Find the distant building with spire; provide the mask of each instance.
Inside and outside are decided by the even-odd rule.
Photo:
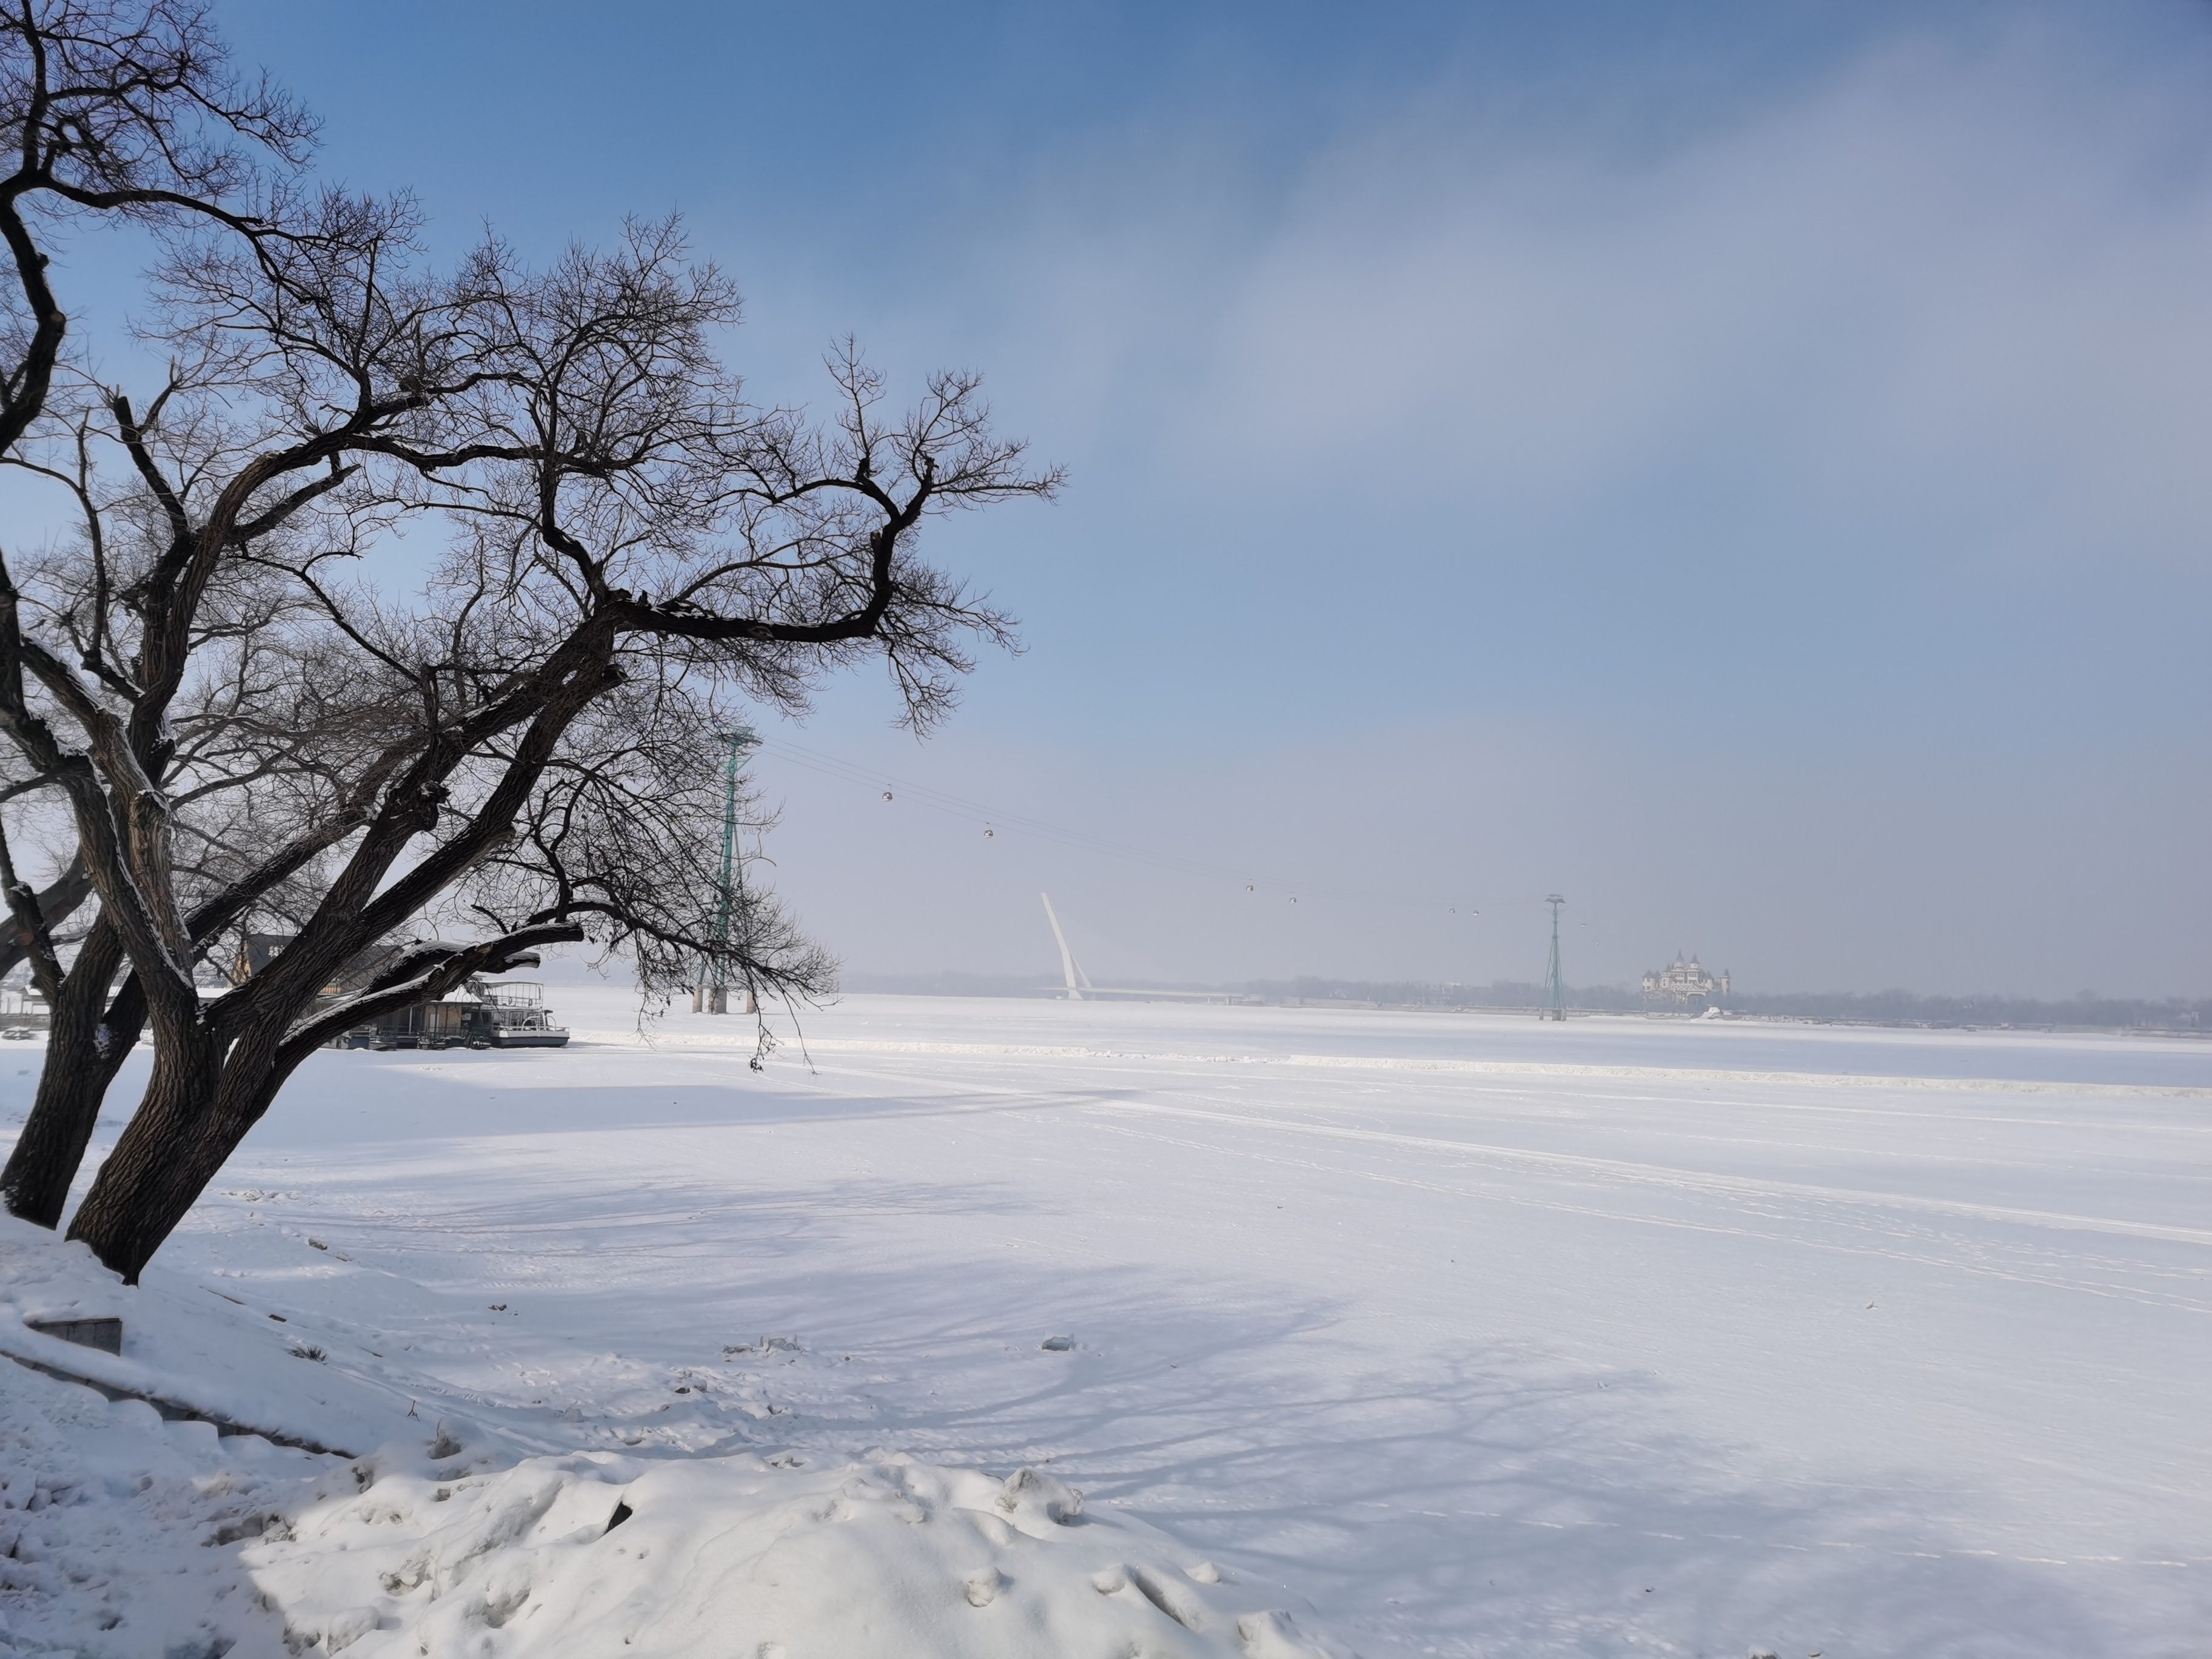
[[[1675,1012],[1698,1012],[1721,1006],[1729,993],[1729,976],[1725,969],[1717,975],[1703,969],[1696,956],[1686,959],[1680,951],[1673,963],[1658,970],[1643,975],[1642,994],[1646,1006]]]

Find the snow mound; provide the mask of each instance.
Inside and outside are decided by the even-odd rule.
[[[1283,1590],[1228,1575],[1137,1520],[1085,1511],[1080,1496],[1041,1470],[1022,1469],[1006,1480],[886,1454],[835,1468],[750,1455],[659,1462],[596,1453],[531,1459],[500,1472],[379,1471],[409,1460],[394,1449],[362,1466],[362,1488],[299,1510],[289,1538],[264,1540],[242,1557],[262,1595],[286,1620],[288,1646],[367,1659],[595,1659],[717,1655],[744,1659],[1025,1659],[1045,1654],[1166,1659],[1339,1659],[1344,1652],[1282,1612]]]
[[[278,1623],[266,1614],[234,1554],[236,1542],[282,1527],[282,1511],[331,1462],[247,1436],[221,1439],[207,1423],[164,1423],[152,1407],[139,1401],[108,1402],[89,1389],[55,1380],[0,1358],[0,1653],[86,1659],[286,1659]]]
[[[88,1249],[0,1212],[0,1356],[46,1367],[110,1389],[186,1408],[299,1444],[360,1449],[412,1431],[409,1392],[362,1369],[373,1356],[336,1311],[337,1274],[352,1273],[301,1246],[323,1274],[284,1286],[290,1314],[271,1310],[265,1291],[248,1291],[254,1302],[196,1280],[158,1259],[141,1286],[125,1286]],[[120,1356],[71,1343],[32,1328],[31,1321],[118,1316],[124,1331]],[[298,1303],[322,1305],[315,1314],[301,1316]],[[433,1401],[422,1409],[449,1416]]]

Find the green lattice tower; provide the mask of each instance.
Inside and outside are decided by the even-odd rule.
[[[1550,1005],[1544,1017],[1555,1020],[1564,1020],[1565,1012],[1559,938],[1559,911],[1565,902],[1561,896],[1553,893],[1544,901],[1552,907],[1552,928],[1547,981]]]
[[[715,931],[716,943],[725,950],[714,958],[711,967],[711,1012],[726,1012],[728,979],[726,948],[729,942],[734,897],[742,879],[736,848],[738,780],[744,752],[760,743],[757,733],[748,727],[740,726],[723,735],[727,749],[726,772],[726,808]]]

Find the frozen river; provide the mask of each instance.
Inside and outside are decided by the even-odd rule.
[[[321,1342],[367,1398],[434,1400],[532,1446],[889,1448],[1000,1471],[1036,1462],[1228,1564],[1294,1585],[1364,1654],[2177,1655],[2206,1652],[2212,1626],[2212,1042],[1742,1024],[852,996],[751,1073],[743,1019],[674,1014],[642,1036],[623,994],[562,989],[553,999],[580,1040],[560,1053],[319,1055],[149,1275],[149,1285],[216,1285]],[[0,1079],[10,1113],[27,1103],[27,1068]]]

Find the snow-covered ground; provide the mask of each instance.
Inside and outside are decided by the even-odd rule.
[[[736,1570],[756,1534],[792,1539],[784,1634],[642,1632],[641,1652],[873,1652],[835,1620],[905,1604],[914,1638],[897,1652],[1521,1654],[2185,1656],[2212,1650],[2212,1042],[1729,1024],[858,996],[813,1018],[755,1074],[743,1020],[674,1013],[641,1036],[623,993],[561,988],[554,1000],[580,1038],[563,1052],[319,1055],[133,1292],[17,1228],[0,1236],[0,1294],[20,1311],[123,1311],[132,1334],[120,1361],[60,1348],[0,1320],[0,1346],[356,1454],[355,1465],[179,1424],[1,1365],[5,1434],[79,1500],[24,1513],[12,1484],[0,1522],[107,1587],[12,1565],[0,1606],[30,1651],[131,1572],[167,1574],[161,1637],[142,1618],[98,1634],[116,1653],[205,1653],[207,1631],[259,1643],[283,1628],[395,1653],[444,1650],[424,1611],[442,1560],[478,1561],[471,1613],[442,1613],[488,1655],[593,1650],[609,1607],[672,1607]],[[37,1050],[0,1052],[0,1126],[27,1106]],[[1081,1525],[1036,1520],[1052,1479],[1084,1493]],[[614,1498],[666,1495],[607,1533]],[[802,1606],[823,1573],[861,1589]]]

